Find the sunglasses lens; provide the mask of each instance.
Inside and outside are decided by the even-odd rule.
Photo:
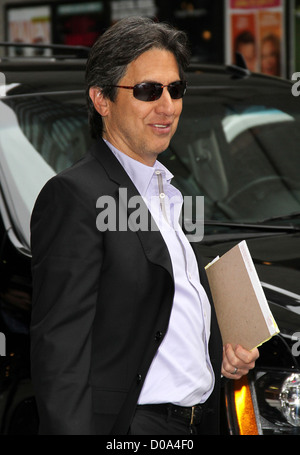
[[[153,101],[157,100],[161,96],[163,89],[160,85],[152,83],[143,83],[136,85],[133,90],[133,94],[135,98],[141,101]]]
[[[186,89],[186,82],[182,81],[176,81],[178,82],[171,83],[168,87],[169,92],[172,99],[179,99],[183,97],[185,93]]]
[[[153,83],[142,83],[134,86],[133,90],[133,94],[135,98],[141,101],[154,101],[158,100],[161,96],[163,91],[163,86],[159,84]],[[186,81],[177,81],[172,83],[167,86],[169,92],[172,99],[179,99],[183,97],[185,93],[186,89]]]

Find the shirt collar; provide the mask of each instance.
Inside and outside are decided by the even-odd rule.
[[[111,143],[104,139],[105,142],[111,150],[125,170],[133,182],[139,192],[141,196],[145,196],[151,180],[156,170],[160,170],[165,177],[167,182],[170,182],[173,177],[173,175],[163,164],[156,160],[153,167],[148,166],[132,158],[114,147]]]

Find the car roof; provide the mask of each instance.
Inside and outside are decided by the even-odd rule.
[[[0,70],[5,76],[5,83],[13,88],[7,94],[8,96],[34,93],[34,94],[52,91],[70,91],[80,89],[84,90],[84,76],[86,64],[86,58],[50,57],[30,57],[26,58],[22,57],[6,57],[0,60]],[[227,86],[240,89],[241,86],[248,87],[257,85],[264,86],[266,91],[274,90],[287,84],[291,86],[291,82],[281,78],[269,76],[257,73],[252,73],[246,69],[235,65],[224,65],[191,63],[187,70],[188,87],[206,87],[215,88]],[[62,73],[69,74],[65,79],[62,75]]]

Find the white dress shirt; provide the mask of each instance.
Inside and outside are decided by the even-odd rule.
[[[179,224],[179,217],[183,200],[181,193],[170,182],[173,176],[158,160],[153,167],[148,166],[135,160],[113,147],[109,142],[105,141],[126,171],[144,200],[162,235],[169,251],[173,270],[175,289],[173,305],[170,318],[168,330],[153,360],[144,383],[139,399],[138,404],[153,404],[170,402],[182,406],[190,406],[206,401],[213,389],[214,383],[214,373],[210,362],[208,350],[208,342],[210,334],[210,303],[200,280],[197,262],[193,251]]]

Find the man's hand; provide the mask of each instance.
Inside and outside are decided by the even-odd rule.
[[[230,379],[239,379],[244,375],[248,374],[249,370],[254,368],[255,362],[259,356],[259,352],[257,348],[256,348],[251,351],[245,349],[238,345],[234,350],[232,345],[228,344],[223,347],[222,375]]]

